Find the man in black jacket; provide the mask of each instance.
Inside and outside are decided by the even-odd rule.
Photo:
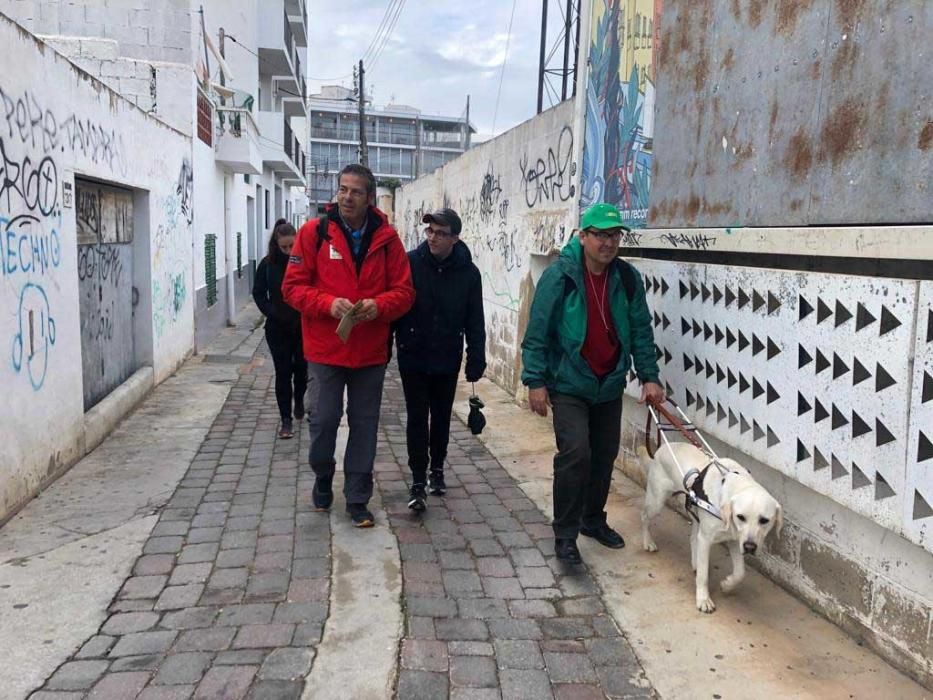
[[[408,254],[416,297],[414,305],[408,313],[394,324],[399,366],[407,408],[407,446],[412,479],[409,508],[417,512],[425,511],[428,470],[430,466],[430,491],[442,496],[446,489],[443,467],[447,452],[451,414],[462,357],[465,335],[467,356],[465,374],[467,381],[478,382],[485,370],[485,332],[481,276],[465,243],[459,240],[462,224],[457,212],[446,208],[424,215],[426,241]]]

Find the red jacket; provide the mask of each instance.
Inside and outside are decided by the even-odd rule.
[[[340,226],[333,220],[329,222],[328,232],[330,240],[317,245],[318,218],[308,221],[299,229],[282,285],[283,299],[302,314],[303,351],[307,360],[318,363],[353,368],[384,364],[388,361],[390,324],[408,311],[413,304],[415,293],[411,282],[410,265],[402,242],[381,211],[371,208],[381,219],[381,223],[375,231],[358,276],[349,245]],[[339,322],[329,314],[335,298],[347,298],[352,303],[369,297],[377,303],[378,315],[375,320],[358,324],[354,327],[345,345],[335,333]]]

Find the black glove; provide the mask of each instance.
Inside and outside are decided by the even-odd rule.
[[[480,398],[474,395],[469,400],[470,409],[467,422],[472,434],[477,435],[482,432],[486,424],[486,420],[481,409],[485,406]]]

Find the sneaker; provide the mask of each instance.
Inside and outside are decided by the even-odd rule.
[[[595,528],[586,528],[584,527],[580,529],[580,534],[594,539],[604,546],[614,549],[620,549],[625,547],[625,542],[621,535],[606,524],[603,524]]]
[[[426,496],[425,485],[422,483],[414,483],[410,490],[410,497],[408,503],[408,508],[415,512],[419,513],[426,510]]]
[[[294,405],[294,413],[293,413],[295,420],[300,420],[305,417],[305,412],[303,399],[296,399]]]
[[[555,552],[557,560],[571,564],[582,564],[582,558],[578,549],[575,539],[567,539],[557,538],[555,541]]]
[[[333,501],[332,478],[317,477],[312,490],[312,502],[316,511],[327,511],[331,506]]]
[[[444,495],[446,492],[446,486],[443,471],[437,470],[431,470],[429,477],[429,489],[432,494],[440,496]]]
[[[374,517],[364,504],[347,504],[347,511],[353,523],[354,527],[361,528],[369,528],[374,526],[375,522]]]
[[[288,419],[282,419],[281,427],[278,432],[278,437],[284,440],[294,438],[293,425],[292,421],[289,417]]]

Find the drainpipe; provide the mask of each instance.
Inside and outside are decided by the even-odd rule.
[[[235,300],[235,277],[236,253],[234,249],[236,242],[232,227],[233,177],[231,173],[225,173],[224,178],[224,234],[226,258],[226,285],[227,307],[227,326],[234,326],[236,313]]]

